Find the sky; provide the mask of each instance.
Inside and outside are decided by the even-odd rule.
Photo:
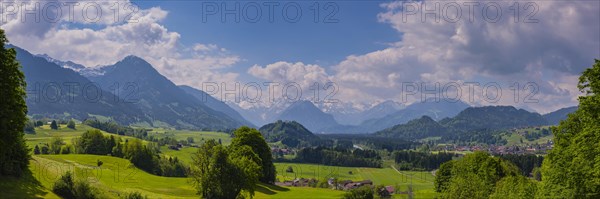
[[[595,59],[600,59],[600,1],[370,1],[366,0],[336,1],[208,1],[188,0],[166,1],[159,0],[147,1],[97,1],[83,0],[74,5],[68,1],[31,1],[3,2],[0,11],[0,27],[5,30],[11,43],[37,54],[46,54],[60,60],[69,60],[90,67],[112,64],[129,55],[135,55],[145,59],[171,81],[204,90],[223,100],[228,100],[224,90],[234,89],[243,98],[236,103],[243,107],[262,106],[270,104],[269,97],[289,99],[307,99],[322,103],[335,103],[361,109],[388,99],[406,104],[426,99],[461,100],[475,106],[492,105],[511,105],[544,113],[577,104],[577,78],[584,69],[591,67]],[[219,89],[210,91],[208,86],[217,84]]]

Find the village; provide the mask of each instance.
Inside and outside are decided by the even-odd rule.
[[[314,187],[318,186],[318,185],[322,188],[330,188],[336,190],[342,190],[347,191],[359,188],[365,186],[373,187],[373,181],[369,180],[354,181],[350,180],[343,180],[339,181],[338,179],[334,178],[329,178],[326,184],[321,183],[320,186],[317,180],[313,178],[309,179],[305,178],[299,178],[292,180],[288,180],[281,182],[276,182],[276,185],[280,186],[293,187]],[[380,190],[376,190],[384,195],[403,194],[408,194],[408,191],[403,191],[405,192],[395,190],[394,186],[389,185],[385,186],[379,187]]]

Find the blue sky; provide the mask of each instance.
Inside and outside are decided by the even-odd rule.
[[[302,17],[297,23],[286,22],[282,15],[282,8],[286,1],[280,2],[282,4],[274,9],[274,22],[270,22],[267,17],[267,7],[262,7],[262,19],[256,23],[249,22],[242,19],[239,23],[235,23],[233,15],[227,15],[227,21],[223,24],[220,14],[208,15],[206,23],[202,21],[202,4],[208,1],[178,1],[172,2],[160,1],[136,2],[141,8],[158,6],[169,11],[169,17],[164,20],[164,25],[171,30],[178,32],[182,35],[181,42],[185,45],[191,45],[195,43],[205,43],[216,44],[231,51],[245,59],[230,70],[239,70],[255,64],[264,65],[280,61],[315,63],[326,67],[336,64],[349,55],[356,54],[363,54],[387,47],[390,43],[398,41],[400,34],[387,24],[379,22],[376,15],[384,10],[380,5],[382,1],[355,1],[345,2],[341,1],[333,2],[340,10],[331,18],[339,21],[335,23],[324,23],[325,15],[331,13],[334,9],[324,10],[325,2],[318,2],[321,8],[320,19],[318,23],[314,22],[314,12],[311,8],[315,2],[311,1],[298,2],[302,9]],[[264,1],[225,1],[226,5],[233,7],[236,2],[242,7],[250,2],[262,4]]]

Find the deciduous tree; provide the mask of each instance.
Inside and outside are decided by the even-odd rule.
[[[272,161],[272,157],[271,150],[267,143],[259,131],[255,129],[244,126],[237,129],[234,133],[234,137],[230,146],[234,149],[246,145],[252,148],[253,151],[257,154],[260,159],[261,160],[256,163],[261,166],[262,173],[260,176],[260,181],[262,182],[271,184],[275,182],[275,176],[276,174],[275,167]]]
[[[600,95],[600,60],[595,60],[595,64],[590,68],[586,69],[580,77],[578,87],[584,95],[579,97],[579,107],[577,111],[569,115],[567,119],[560,122],[560,124],[551,130],[554,135],[554,147],[545,158],[542,167],[542,181],[539,188],[538,197],[569,198],[600,198]]]

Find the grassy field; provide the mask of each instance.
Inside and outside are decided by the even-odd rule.
[[[173,150],[168,148],[168,146],[162,146],[160,149],[162,154],[169,157],[176,157],[181,161],[182,161],[187,164],[191,164],[192,162],[192,157],[191,159],[192,154],[196,152],[198,149],[199,148],[191,147],[185,147],[181,148],[178,150]]]
[[[148,134],[159,138],[164,137],[173,137],[177,140],[185,140],[189,137],[194,138],[195,145],[201,145],[204,141],[212,139],[218,141],[220,138],[222,145],[229,145],[231,142],[231,138],[228,134],[220,132],[191,131],[171,130],[155,129]],[[198,149],[194,147],[184,147],[177,150],[169,149],[168,146],[163,146],[159,149],[161,149],[162,154],[172,157],[176,157],[185,163],[189,164],[192,162],[191,155],[197,151]]]
[[[72,139],[78,137],[84,133],[85,131],[94,129],[90,127],[85,125],[77,125],[75,130],[67,128],[66,125],[62,125],[58,130],[52,130],[49,125],[44,125],[44,126],[36,128],[36,134],[26,134],[25,137],[27,141],[28,146],[33,147],[36,145],[40,145],[45,143],[49,143],[53,137],[59,137],[63,138],[66,143],[71,144]]]
[[[419,198],[431,198],[435,196],[433,190],[433,184],[434,176],[429,172],[407,171],[397,171],[390,167],[384,168],[363,168],[351,167],[329,166],[313,164],[289,163],[275,163],[278,181],[291,180],[298,178],[314,178],[320,180],[326,179],[333,177],[344,180],[371,180],[376,184],[390,185],[400,187],[404,191],[408,189],[408,185],[412,185],[415,192],[415,196]],[[185,147],[178,151],[163,147],[161,149],[165,155],[175,157],[186,163],[191,162],[191,154],[195,152],[198,148],[189,147]],[[289,174],[286,169],[291,166],[294,172]]]
[[[85,125],[81,124],[77,124],[76,129],[70,129],[63,125],[57,130],[52,130],[49,125],[46,125],[36,128],[36,134],[25,134],[26,144],[31,148],[37,145],[49,144],[54,137],[61,137],[66,144],[72,144],[72,139],[81,136],[85,132],[95,128]],[[128,139],[139,139],[134,137],[126,136],[111,134],[104,131],[100,131],[105,135],[112,135],[123,140]],[[147,141],[142,140],[142,142],[147,143]]]
[[[228,134],[220,132],[195,131],[179,130],[169,130],[160,128],[156,128],[149,132],[149,136],[154,136],[159,138],[166,137],[172,137],[178,140],[185,140],[189,137],[192,137],[196,143],[200,144],[204,140],[214,139],[215,140],[221,140],[222,144],[227,145],[231,142],[231,138]]]
[[[0,189],[9,191],[2,194],[3,197],[14,198],[60,198],[50,191],[55,180],[66,171],[73,171],[77,178],[87,180],[108,198],[117,198],[122,194],[137,191],[151,198],[198,198],[189,178],[162,177],[150,174],[132,166],[128,160],[114,157],[78,154],[69,154],[67,155],[34,155],[30,165],[30,172],[26,173],[22,179],[10,178],[0,179]],[[427,172],[399,172],[391,168],[367,168],[337,167],[309,164],[275,163],[279,180],[287,180],[301,177],[321,179],[332,177],[340,179],[363,180],[368,179],[377,184],[394,185],[404,191],[412,183],[416,198],[433,198],[433,176]],[[329,189],[300,187],[282,187],[263,184],[258,184],[255,198],[340,198],[344,192]],[[50,142],[53,137],[62,137],[68,144],[74,138],[93,128],[85,125],[78,124],[76,130],[69,129],[64,126],[58,130],[51,130],[48,125],[36,128],[36,134],[26,136],[27,142],[30,147]],[[228,134],[215,132],[180,131],[176,130],[155,129],[149,133],[157,137],[166,136],[174,137],[178,140],[184,140],[188,137],[193,137],[197,144],[209,139],[221,140],[223,144],[228,144],[232,141]],[[165,156],[177,157],[188,165],[191,161],[191,155],[198,149],[193,147],[185,147],[180,150],[172,150],[165,146],[160,148]],[[288,173],[284,171],[288,166],[292,166],[294,173]],[[98,168],[97,164],[98,159],[104,164]],[[137,139],[131,137],[119,136],[125,139]],[[393,198],[401,198],[405,196],[397,195]]]
[[[55,180],[63,173],[67,171],[72,171],[77,179],[85,179],[107,198],[118,198],[123,194],[130,192],[137,191],[151,198],[198,198],[192,185],[188,178],[161,177],[149,174],[132,166],[127,160],[108,156],[71,154],[67,155],[36,155],[30,163],[30,171],[21,179],[12,178],[0,179],[0,187],[4,191],[1,198],[60,198],[50,191]],[[300,187],[284,187],[262,184],[258,184],[256,188],[255,197],[259,199],[276,198],[339,198],[344,192],[327,189]],[[96,166],[97,159],[103,161],[103,165],[99,167]]]
[[[275,163],[278,175],[277,176],[280,181],[287,180],[291,180],[297,178],[314,178],[320,180],[335,177],[342,180],[372,180],[375,185],[383,184],[398,187],[403,191],[407,190],[409,185],[412,185],[416,198],[432,198],[436,195],[433,190],[433,184],[434,176],[429,172],[407,171],[397,171],[391,167],[387,168],[364,168],[350,167],[328,166],[312,164],[286,163]],[[286,172],[286,169],[291,166],[294,172],[290,173]]]
[[[534,128],[527,128],[519,129],[515,131],[511,131],[507,133],[507,134],[503,136],[507,141],[507,146],[525,145],[530,144],[538,144],[547,143],[548,141],[553,139],[553,135],[551,134],[547,136],[544,136],[534,140],[530,141],[525,138],[525,136],[521,135],[526,132],[524,131],[531,132],[538,132],[542,130],[535,129],[538,127]],[[546,129],[550,127],[548,126],[543,126],[545,127],[541,127],[541,129]]]

